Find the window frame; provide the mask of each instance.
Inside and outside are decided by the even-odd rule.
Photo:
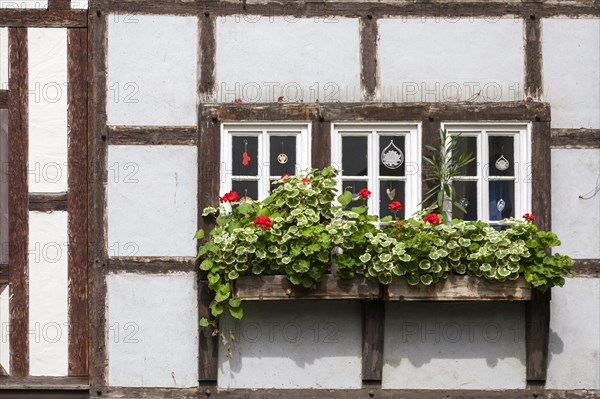
[[[271,182],[281,176],[270,176],[270,142],[269,137],[273,135],[278,136],[296,136],[296,173],[311,168],[312,155],[311,150],[312,135],[310,121],[279,121],[257,122],[241,122],[223,122],[220,126],[221,137],[220,154],[221,171],[220,175],[220,192],[225,193],[231,191],[233,181],[257,181],[258,200],[264,200],[269,194]],[[257,156],[259,161],[258,166],[258,174],[254,176],[233,176],[233,170],[232,149],[234,136],[249,136],[258,137],[258,143]],[[290,130],[298,130],[297,134],[290,134]],[[238,193],[241,197],[244,193]]]
[[[368,189],[373,193],[367,202],[371,215],[379,214],[380,194],[380,188],[379,184],[382,180],[399,181],[404,181],[405,189],[403,206],[405,217],[411,216],[420,209],[422,197],[422,123],[415,121],[379,122],[367,122],[346,121],[342,122],[331,122],[331,164],[340,170],[342,166],[342,140],[343,136],[367,137],[368,172],[366,176],[345,176],[340,172],[337,177],[339,193],[343,192],[342,179],[361,180],[366,180]],[[403,177],[385,176],[380,176],[379,167],[381,150],[378,139],[381,135],[386,136],[401,136],[405,138],[404,151],[404,158],[405,172]],[[412,171],[408,166],[412,164]],[[371,132],[365,134],[366,130]]]
[[[454,180],[463,181],[477,181],[477,220],[485,222],[491,225],[497,225],[500,220],[490,220],[489,196],[489,181],[514,181],[514,217],[518,218],[525,213],[532,211],[532,123],[528,121],[480,121],[458,122],[452,121],[450,122],[441,122],[441,129],[447,129],[449,136],[475,137],[477,141],[476,176],[457,176]],[[513,176],[504,178],[497,176],[490,178],[489,172],[490,166],[488,162],[489,158],[489,138],[492,136],[514,137],[514,152],[513,156],[514,168]],[[506,130],[515,130],[514,135]]]

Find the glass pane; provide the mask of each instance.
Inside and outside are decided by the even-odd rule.
[[[489,221],[495,221],[510,217],[514,217],[514,181],[491,181],[489,184]]]
[[[477,182],[455,181],[453,183],[456,193],[456,197],[455,202],[458,202],[466,211],[466,213],[453,204],[453,210],[452,212],[453,218],[457,218],[465,220],[478,220],[477,197]]]
[[[258,137],[248,136],[234,136],[232,139],[232,174],[235,176],[258,176]]]
[[[294,175],[296,171],[296,136],[270,136],[270,176],[279,177],[284,174]]]
[[[405,219],[405,182],[401,181],[380,181],[380,193],[379,216],[382,218],[390,215],[394,217],[394,211],[389,209],[389,204],[395,201],[399,201],[402,205],[402,210],[396,212],[396,219]]]
[[[367,152],[368,146],[368,139],[364,136],[354,137],[346,136],[342,138],[342,163],[343,175],[350,176],[366,176],[368,172],[368,156]]]
[[[379,148],[380,152],[379,157],[379,172],[381,176],[405,176],[405,136],[379,136]]]
[[[248,197],[254,200],[258,200],[258,181],[237,181],[233,180],[232,183],[232,190],[237,192],[241,201],[244,197]]]
[[[349,204],[347,208],[349,209],[353,207],[363,205],[363,201],[358,197],[358,193],[361,189],[365,188],[369,189],[367,181],[349,180],[342,180],[342,191],[350,191],[353,195],[353,201]]]
[[[489,176],[514,176],[514,137],[510,136],[491,136],[488,138],[489,142]]]
[[[476,159],[464,167],[459,169],[459,176],[477,176],[477,155],[477,137],[462,137],[462,136],[457,139],[457,147],[456,154],[453,154],[456,160],[462,154],[472,154],[472,158]]]

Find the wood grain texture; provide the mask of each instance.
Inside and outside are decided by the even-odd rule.
[[[87,179],[88,175],[87,168],[87,68],[87,28],[73,28],[67,30],[68,98],[67,118],[68,122],[68,188],[69,192],[68,213],[68,316],[69,323],[68,340],[68,376],[88,376],[88,322],[87,291],[87,229],[88,221],[87,194],[88,190]],[[61,1],[56,6],[70,6],[70,1]]]
[[[8,283],[9,279],[9,265],[6,263],[0,263],[0,284],[7,283]]]
[[[363,101],[370,102],[375,100],[378,90],[378,26],[376,18],[370,14],[365,17],[360,17],[360,48],[361,70],[360,76],[361,80],[361,89],[363,97]]]
[[[322,169],[331,165],[331,123],[325,122],[322,116],[318,112],[312,116],[314,117],[311,121],[311,164],[313,168]],[[333,165],[340,169],[341,169],[341,165]]]
[[[274,275],[270,276],[243,276],[237,279],[235,283],[235,294],[246,301],[268,301],[295,300],[299,299],[306,300],[337,299],[374,299],[381,298],[381,289],[379,284],[363,278],[358,278],[351,280],[344,280],[332,275],[325,275],[315,288],[307,289],[301,286],[295,286],[289,282],[286,276],[280,275]]]
[[[88,99],[88,202],[88,296],[90,349],[89,354],[89,376],[92,393],[100,392],[106,384],[107,376],[106,311],[106,276],[107,272],[106,217],[107,148],[106,113],[106,46],[107,48],[106,16],[99,12],[91,12],[89,19],[88,45],[89,55],[88,80],[89,84]]]
[[[112,126],[108,128],[108,139],[110,145],[197,145],[198,136],[196,127],[174,127],[170,126],[160,127],[143,127],[139,126],[133,127],[117,126]]]
[[[7,109],[8,107],[8,90],[0,90],[0,109]]]
[[[28,196],[29,210],[32,211],[48,212],[57,211],[66,211],[68,207],[68,194],[65,192],[61,192],[59,193],[29,193]]]
[[[525,17],[525,79],[524,86],[525,94],[529,99],[538,100],[542,98],[543,94],[542,63],[541,23],[540,19],[533,14]]]
[[[532,188],[532,212],[535,216],[535,224],[541,229],[547,231],[551,231],[551,153],[550,142],[551,136],[550,121],[541,122],[535,121],[532,124],[532,140],[531,144],[532,150],[531,160]],[[518,217],[522,215],[515,215]]]
[[[551,130],[551,148],[577,149],[596,148],[600,148],[600,129],[575,129],[553,128]]]
[[[411,286],[404,280],[394,280],[387,288],[387,294],[385,299],[391,301],[527,301],[531,299],[532,295],[532,287],[522,279],[513,281],[497,282],[488,282],[477,277],[452,275],[445,280],[429,286],[420,285],[416,286]]]
[[[532,300],[526,304],[526,310],[525,335],[526,341],[526,376],[528,384],[535,382],[542,384],[546,381],[547,374],[549,342],[550,320],[550,309],[551,291],[549,288],[545,293],[535,290]]]
[[[9,339],[11,376],[22,377],[29,375],[29,290],[28,243],[29,237],[28,214],[29,203],[28,196],[28,177],[27,173],[28,151],[28,37],[26,28],[9,28],[8,33],[10,74],[9,79],[9,136],[8,140],[9,150],[9,254],[9,273],[10,291],[9,306],[11,330]]]
[[[596,278],[600,277],[600,259],[574,259],[574,265],[573,270],[577,273],[577,277],[587,277]]]
[[[195,258],[171,258],[149,257],[111,257],[108,262],[110,272],[127,272],[143,274],[164,274],[178,272],[194,272],[198,270],[195,260]]]
[[[200,78],[198,91],[199,97],[202,102],[209,101],[213,98],[215,89],[216,39],[216,32],[215,25],[216,19],[207,12],[200,17],[200,34],[199,47],[200,63],[198,71],[200,72]]]
[[[0,26],[7,27],[37,27],[58,28],[83,27],[87,27],[87,10],[61,10],[55,9],[51,10],[41,9],[23,9],[3,8],[0,13]]]
[[[48,0],[48,10],[69,11],[71,8],[71,0]]]
[[[385,314],[385,303],[382,301],[367,301],[362,304],[362,381],[381,382],[384,354],[384,336]]]
[[[87,378],[83,377],[39,376],[16,377],[12,376],[0,382],[0,397],[4,399],[7,390],[19,390],[25,394],[28,393],[32,398],[36,396],[30,391],[35,390],[88,390],[89,388]]]

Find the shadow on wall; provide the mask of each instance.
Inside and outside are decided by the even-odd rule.
[[[549,357],[548,362],[552,361],[553,354],[560,354],[563,352],[564,348],[564,343],[560,337],[554,330],[550,329],[549,338]]]

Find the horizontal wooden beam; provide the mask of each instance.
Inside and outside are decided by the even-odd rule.
[[[335,399],[343,398],[348,399],[441,399],[530,399],[534,398],[553,399],[595,399],[600,391],[596,390],[574,390],[570,391],[558,390],[529,389],[517,390],[417,390],[383,389],[376,387],[367,387],[360,389],[315,389],[311,390],[301,389],[292,390],[286,389],[252,389],[220,390],[211,385],[209,386],[201,386],[197,389],[134,388],[108,388],[101,390],[99,394],[92,391],[92,398],[119,398],[123,399],[144,398],[183,398],[187,399],[203,397],[213,399]]]
[[[506,300],[511,301],[526,301],[531,299],[532,295],[532,289],[530,285],[522,279],[513,281],[497,282],[488,282],[480,278],[469,276],[450,275],[446,280],[427,286],[420,284],[416,286],[411,286],[404,280],[394,280],[387,288],[386,300],[393,301],[502,301]]]
[[[551,131],[551,148],[600,148],[600,129],[573,129],[553,128]]]
[[[468,1],[420,2],[386,0],[378,2],[336,1],[316,1],[288,2],[280,0],[267,0],[254,2],[246,1],[205,1],[201,3],[178,0],[172,0],[157,2],[150,2],[142,0],[105,0],[95,5],[103,11],[125,13],[156,14],[169,13],[191,15],[211,14],[216,16],[243,15],[286,16],[320,18],[336,16],[341,17],[357,17],[370,15],[374,17],[398,16],[421,17],[463,17],[467,18],[478,17],[489,17],[498,18],[503,16],[514,15],[525,17],[532,15],[543,17],[563,15],[568,16],[598,15],[598,9],[593,1],[584,1],[548,4],[544,2],[532,1],[525,2],[505,1]]]
[[[110,257],[108,263],[110,272],[128,272],[144,274],[163,274],[177,272],[194,272],[198,270],[196,265],[195,258],[191,258],[183,257],[179,258],[167,257]]]
[[[197,145],[197,127],[172,127],[168,126],[164,127],[120,127],[113,126],[107,128],[109,144],[114,145]]]
[[[40,399],[89,399],[90,396],[88,390],[41,390],[37,389],[33,390],[21,390],[16,388],[9,390],[2,390],[2,399],[29,399],[33,398]]]
[[[4,399],[6,394],[5,390],[15,390],[17,389],[21,391],[40,390],[52,391],[59,390],[89,390],[88,377],[73,377],[47,376],[39,377],[35,376],[19,377],[10,377],[0,379],[0,397]],[[30,397],[38,397],[33,395],[29,391]]]
[[[65,191],[60,193],[29,193],[29,210],[32,211],[50,212],[55,211],[66,211],[68,206],[68,195]]]
[[[289,282],[286,276],[280,275],[272,276],[243,276],[237,279],[235,283],[235,289],[236,295],[247,301],[297,300],[298,299],[314,300],[323,299],[363,299],[367,300],[381,298],[381,289],[380,285],[364,278],[358,278],[351,280],[343,280],[335,276],[329,275],[325,275],[321,281],[314,289],[307,289],[301,286],[295,286]]]
[[[589,277],[596,278],[600,277],[600,259],[574,259],[574,265],[573,270],[577,273],[577,277]]]
[[[52,28],[87,27],[87,10],[67,10],[27,9],[4,8],[0,10],[0,26],[7,27],[43,27]]]

